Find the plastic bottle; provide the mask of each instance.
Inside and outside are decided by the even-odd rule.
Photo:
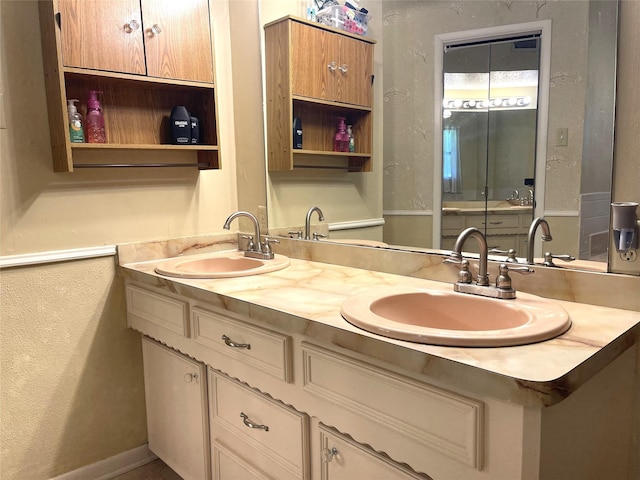
[[[67,99],[68,105],[68,111],[69,127],[70,143],[84,143],[85,141],[82,120],[82,116],[78,112],[75,103],[80,101],[76,99]]]
[[[346,130],[345,117],[338,117],[338,125],[336,133],[334,137],[334,151],[339,152],[348,152],[349,138]]]
[[[184,106],[174,106],[170,116],[171,132],[172,144],[187,144],[191,143],[191,134],[192,130],[191,125],[191,116],[186,107]]]
[[[92,90],[89,93],[89,97],[87,103],[86,130],[87,143],[106,143],[106,136],[104,118],[99,101],[97,97],[98,91]]]
[[[351,154],[355,152],[355,141],[354,136],[352,132],[352,125],[348,125],[347,128],[347,132],[349,140],[348,141],[348,150]]]
[[[300,118],[295,117],[293,121],[293,149],[302,149],[303,145],[303,136],[302,123]]]

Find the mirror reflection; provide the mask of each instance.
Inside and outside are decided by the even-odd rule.
[[[537,131],[538,70],[540,54],[538,34],[519,37],[448,45],[443,56],[442,167],[442,231],[440,247],[451,250],[461,227],[473,226],[483,231],[491,249],[505,251],[512,249],[523,253],[526,248],[526,230],[533,218],[533,206],[535,202],[535,177],[534,173]]]
[[[380,241],[397,248],[446,248],[447,229],[453,202],[485,202],[484,223],[492,221],[487,207],[508,206],[520,208],[527,220],[544,215],[552,229],[553,241],[543,245],[538,234],[535,244],[537,259],[549,250],[554,254],[569,254],[582,259],[605,260],[608,242],[610,184],[612,164],[617,24],[617,1],[506,2],[502,1],[441,2],[389,0],[381,2],[369,1],[371,15],[368,37],[375,39],[374,166],[371,173],[353,174],[341,170],[309,169],[268,173],[269,228],[286,236],[288,230],[299,228],[310,205],[322,207],[329,229],[327,239],[337,241],[343,238]],[[436,37],[461,32],[545,21],[551,23],[549,65],[539,73],[540,95],[512,95],[517,98],[531,97],[531,106],[512,112],[513,120],[495,108],[469,115],[454,108],[445,119],[444,77],[435,70]],[[461,176],[453,181],[451,166],[442,165],[444,132],[457,127]],[[535,137],[519,138],[519,148],[494,138],[501,123],[513,130],[516,124],[532,123],[531,116],[535,116]],[[262,0],[260,6],[264,24],[286,15],[304,16],[304,7],[295,10],[274,0]],[[517,242],[491,244],[495,247],[517,246],[519,258],[528,250],[522,243],[522,225],[518,224]],[[485,159],[472,165],[464,154],[470,146],[485,153]],[[471,126],[478,129],[483,117],[483,141],[473,144],[468,137]],[[535,71],[535,61],[517,71]],[[500,62],[497,45],[496,55],[484,63]],[[485,96],[489,101],[498,99],[497,91]],[[577,261],[560,266],[583,268]],[[509,156],[508,168],[499,163]],[[510,66],[501,66],[500,71],[509,72]],[[477,169],[468,175],[465,167]],[[522,134],[510,131],[510,138]]]

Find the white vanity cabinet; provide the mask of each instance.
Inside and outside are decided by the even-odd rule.
[[[146,337],[142,338],[149,449],[161,458],[185,480],[195,480],[210,479],[209,435],[207,405],[206,370],[204,365],[185,356]]]
[[[167,285],[165,289],[151,281],[126,284],[128,325],[163,344],[143,339],[150,448],[186,479],[367,480],[408,480],[417,478],[487,480],[632,478],[633,424],[624,412],[632,411],[637,393],[637,349],[628,349],[567,398],[548,407],[540,402],[539,392],[556,387],[552,384],[523,381],[517,387],[531,394],[531,402],[523,404],[510,400],[495,377],[483,370],[451,364],[451,374],[463,378],[470,388],[429,375],[431,358],[416,354],[414,360],[419,369],[404,369],[380,358],[381,351],[362,349],[367,345],[382,349],[394,347],[381,343],[375,345],[344,330],[342,338],[332,327],[300,318],[295,319],[258,305],[231,304],[227,311],[224,295],[207,297],[190,285]]]

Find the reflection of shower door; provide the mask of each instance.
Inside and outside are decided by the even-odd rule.
[[[473,218],[458,223],[465,226],[477,226],[487,235],[496,234],[488,229],[489,225],[503,223],[489,217],[500,209],[514,203],[533,204],[535,195],[534,188],[537,129],[538,76],[540,59],[540,33],[520,36],[447,46],[443,58],[442,182],[443,230],[445,234],[444,217],[455,209],[456,215],[464,216],[466,210]],[[499,235],[517,235],[522,233],[521,226],[512,230],[505,228],[499,231]],[[478,218],[479,209],[484,213],[483,218]]]

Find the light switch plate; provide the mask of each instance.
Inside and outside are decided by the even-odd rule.
[[[558,128],[556,131],[556,140],[555,145],[558,147],[564,147],[568,146],[568,128]]]
[[[267,232],[268,228],[268,216],[267,207],[265,206],[258,206],[258,221],[261,231],[266,232]]]

